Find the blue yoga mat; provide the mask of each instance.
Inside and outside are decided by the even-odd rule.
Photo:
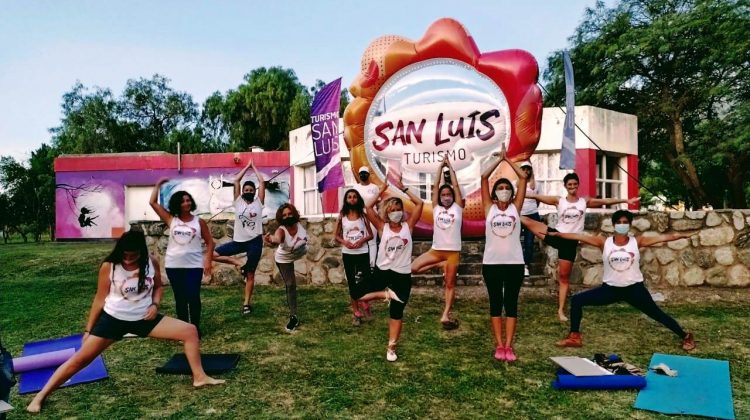
[[[650,370],[647,374],[647,386],[639,392],[634,405],[635,408],[653,411],[668,414],[685,414],[727,419],[735,419],[734,413],[729,366],[728,361],[669,355],[656,353],[651,360],[650,367],[663,363],[679,372],[677,377],[662,375]]]
[[[635,375],[613,375],[591,376],[576,376],[571,374],[563,368],[559,368],[556,374],[556,378],[552,383],[552,388],[560,390],[581,390],[585,389],[592,390],[611,390],[634,389],[641,389],[646,386],[646,380],[644,377]]]
[[[72,335],[72,336],[55,339],[26,343],[23,348],[22,356],[27,356],[70,348],[72,347],[78,350],[81,344],[82,334]],[[53,367],[25,372],[20,375],[19,388],[19,394],[26,394],[40,391],[57,368]],[[83,383],[88,383],[107,378],[108,374],[104,361],[100,355],[87,366],[60,387],[65,387]]]

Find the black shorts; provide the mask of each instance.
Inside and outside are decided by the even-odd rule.
[[[107,339],[117,340],[121,340],[125,334],[130,333],[135,334],[140,337],[147,337],[150,333],[163,318],[163,314],[157,314],[155,318],[151,320],[125,321],[116,318],[103,311],[95,325],[90,332],[91,335]]]
[[[573,262],[575,261],[576,254],[578,243],[579,242],[575,240],[562,238],[557,236],[545,235],[543,242],[548,245],[558,250],[558,259]],[[553,228],[548,228],[548,232],[560,232]]]

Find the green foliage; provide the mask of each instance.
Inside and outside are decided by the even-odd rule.
[[[728,194],[728,206],[743,208],[747,206],[745,187],[750,179],[750,151],[745,140],[750,129],[747,104],[750,97],[750,35],[750,8],[748,0],[623,0],[609,10],[601,1],[592,9],[587,9],[584,20],[570,39],[577,89],[577,103],[599,106],[637,115],[639,119],[639,147],[642,177],[647,186],[671,198],[682,198],[695,206],[708,204],[720,207]],[[545,99],[548,104],[561,105],[564,100],[564,81],[560,51],[550,56],[544,76],[549,94]]]

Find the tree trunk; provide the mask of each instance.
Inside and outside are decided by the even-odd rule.
[[[696,168],[690,157],[685,151],[683,125],[679,113],[675,112],[671,117],[672,126],[669,131],[673,149],[666,152],[666,156],[671,165],[683,182],[693,203],[701,206],[709,203],[708,197],[698,177]]]
[[[747,208],[747,201],[745,193],[744,172],[744,168],[746,167],[744,158],[741,160],[734,160],[729,163],[727,170],[727,175],[731,190],[731,197],[730,208],[739,209],[743,209]]]

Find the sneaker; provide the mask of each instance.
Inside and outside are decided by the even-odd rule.
[[[690,351],[695,350],[696,346],[693,334],[691,333],[687,333],[682,342],[682,348],[686,351]]]
[[[244,316],[248,316],[253,312],[253,308],[252,305],[251,305],[247,304],[249,305],[243,305],[242,307],[241,314]]]
[[[566,338],[557,342],[555,346],[562,347],[582,347],[582,335],[578,332],[571,332]]]
[[[501,346],[497,346],[494,355],[495,360],[504,361],[506,360],[505,348]]]
[[[505,350],[505,360],[508,362],[514,362],[517,360],[517,356],[516,356],[512,347],[506,347]]]
[[[290,333],[294,331],[299,327],[300,323],[299,318],[295,315],[290,316],[290,317],[285,329],[286,331]]]
[[[398,358],[395,348],[393,349],[392,350],[389,346],[387,349],[386,357],[387,361],[391,362],[395,362]]]
[[[524,276],[526,277],[530,276],[530,272],[528,266],[529,265],[525,265],[524,270]]]

